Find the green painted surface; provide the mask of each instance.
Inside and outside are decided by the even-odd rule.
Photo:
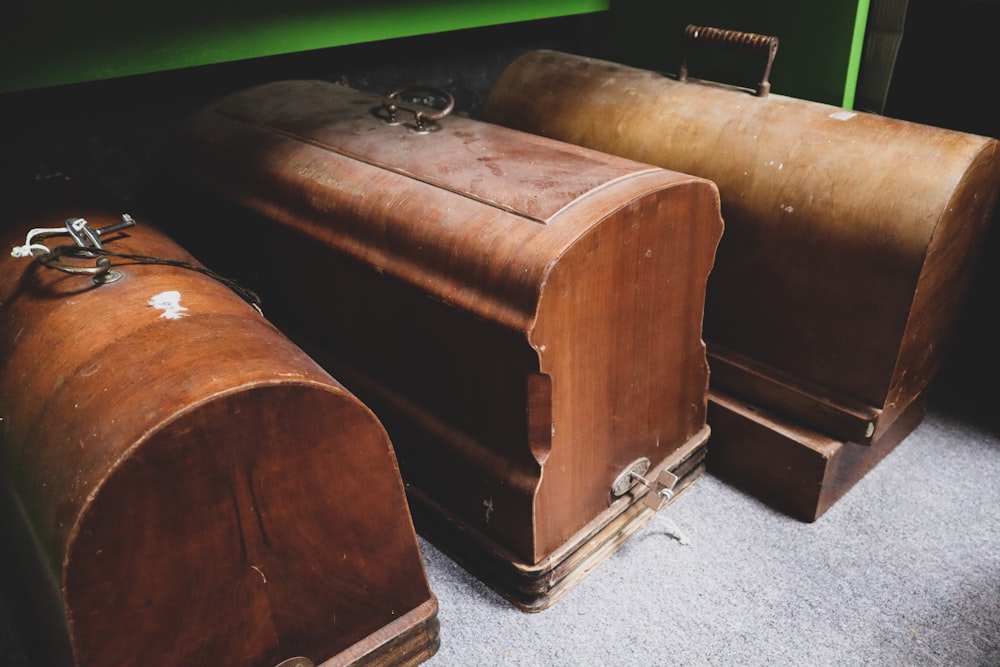
[[[15,7],[6,9],[0,32],[0,93],[124,76],[403,37],[608,10],[610,0],[319,0],[248,0],[235,4],[188,0],[159,3],[116,0],[97,2],[32,2],[15,0]]]
[[[843,100],[842,106],[849,109],[853,108],[854,104],[863,46],[867,27],[867,20],[870,4],[869,0],[859,0],[853,35],[851,44],[852,44],[845,81]]]
[[[663,0],[653,3],[646,0],[616,0],[612,4],[614,24],[603,55],[611,60],[668,73],[676,73],[682,57],[684,28],[692,24],[779,37],[779,48],[770,78],[773,93],[849,107],[853,105],[861,51],[867,19],[869,0],[707,0]],[[739,85],[750,83],[763,72],[762,61],[733,62],[741,57],[731,54],[705,57],[690,64],[690,76]]]

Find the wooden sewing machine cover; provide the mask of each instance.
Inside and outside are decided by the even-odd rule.
[[[997,140],[787,97],[722,84],[681,78],[571,54],[543,50],[526,53],[510,64],[491,88],[482,111],[482,119],[712,179],[719,187],[726,230],[708,287],[704,327],[712,375],[709,422],[713,430],[709,468],[798,517],[813,521],[850,488],[922,420],[929,385],[946,357],[950,338],[996,198],[1000,176],[1000,153]],[[777,38],[690,26],[689,32],[774,49]]]
[[[374,414],[230,288],[140,214],[102,196],[57,190],[14,210],[0,236],[5,251],[0,259],[0,452],[3,469],[4,549],[17,563],[31,603],[26,611],[48,646],[43,664],[117,667],[142,664],[181,665],[313,666],[416,665],[437,649],[437,602],[429,589],[391,443]],[[88,245],[76,247],[69,234],[54,234],[64,224]],[[29,245],[32,254],[15,259],[9,249]],[[27,231],[40,230],[25,245]]]
[[[264,310],[377,412],[393,439],[418,527],[462,563],[526,611],[548,606],[653,515],[641,501],[650,482],[653,496],[666,500],[703,470],[708,376],[702,329],[704,290],[722,228],[716,187],[709,181],[457,116],[436,98],[405,117],[394,101],[324,81],[280,81],[233,94],[197,113],[182,132],[180,172],[201,190],[237,208],[218,210],[198,225],[190,241],[245,275],[264,296]],[[218,248],[208,251],[214,231]]]

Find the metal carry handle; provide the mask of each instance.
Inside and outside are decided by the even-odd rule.
[[[414,115],[414,130],[420,133],[426,133],[437,129],[436,122],[448,115],[453,110],[455,102],[453,96],[445,90],[431,86],[416,85],[398,88],[387,95],[382,102],[382,108],[386,116],[385,120],[390,124],[400,124],[397,115],[399,111],[405,111]],[[431,104],[436,99],[444,100],[445,104],[442,108],[434,108]]]
[[[96,261],[94,267],[82,267],[60,261],[60,257],[64,256],[92,258],[93,254],[88,253],[78,248],[73,248],[65,253],[55,252],[38,257],[37,261],[46,267],[70,274],[91,276],[94,284],[99,285],[117,282],[123,275],[118,271],[112,270],[112,265],[109,257],[99,257]]]
[[[766,64],[762,78],[755,88],[756,95],[760,97],[768,96],[770,89],[769,76],[778,47],[778,37],[690,24],[686,27],[682,60],[678,73],[678,80],[684,82],[688,77],[688,58],[689,48],[699,43],[714,47],[723,48],[755,54],[766,54]]]

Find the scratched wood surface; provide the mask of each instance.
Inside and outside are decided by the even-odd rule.
[[[296,655],[317,664],[348,652],[332,664],[369,664],[398,635],[408,642],[397,664],[428,657],[436,646],[436,603],[429,590],[392,449],[384,428],[368,409],[225,284],[193,270],[111,258],[122,278],[102,285],[5,253],[0,262],[0,421],[4,477],[39,549],[31,555],[61,597],[63,621],[77,664],[114,666],[142,664],[233,664],[269,667]],[[16,215],[1,237],[5,249],[22,243],[29,227],[59,227],[66,218],[83,217],[96,229],[116,223],[121,212],[101,202],[37,200]],[[107,249],[198,263],[138,213],[138,224],[104,240]],[[67,243],[64,235],[43,241],[51,246]],[[395,636],[386,638],[384,628],[394,623]],[[93,267],[93,260],[66,262]]]
[[[866,448],[885,436],[887,440],[867,454],[877,460],[900,438],[896,422],[919,423],[926,392],[946,358],[956,320],[971,280],[978,251],[995,206],[1000,178],[1000,144],[994,139],[777,95],[757,97],[744,89],[693,79],[686,84],[659,73],[553,51],[537,50],[517,58],[493,85],[481,112],[486,120],[708,178],[719,186],[726,227],[706,295],[705,330],[712,371],[712,388],[744,402],[748,410],[767,409],[789,424],[785,434],[772,430],[775,440],[785,441],[788,430],[809,429],[799,443],[805,450],[828,438]],[[739,445],[740,435],[761,427],[728,428],[735,416],[728,415],[726,433],[736,439],[731,447],[714,449],[722,470],[766,493],[761,467],[790,468],[789,458],[757,456]],[[842,479],[833,492],[819,484],[809,507],[789,498],[785,508],[813,518],[852,483]],[[854,482],[870,467],[871,461],[851,469]]]
[[[236,93],[195,114],[182,133],[180,172],[201,191],[237,206],[198,223],[189,243],[207,248],[213,233],[222,240],[211,256],[240,265],[267,296],[267,310],[378,412],[393,438],[410,495],[435,525],[451,531],[454,550],[519,604],[534,610],[555,601],[553,587],[577,548],[601,556],[626,532],[612,522],[628,510],[637,514],[639,489],[618,499],[611,494],[612,481],[634,461],[645,456],[656,470],[704,457],[707,368],[701,332],[705,284],[722,227],[715,186],[708,181],[453,115],[440,120],[439,129],[423,135],[379,119],[379,96],[322,81],[282,81]],[[254,240],[229,253],[236,236]]]

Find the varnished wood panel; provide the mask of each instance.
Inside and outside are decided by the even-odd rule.
[[[899,436],[901,416],[918,414],[932,380],[941,368],[1000,185],[1000,144],[994,139],[772,94],[759,98],[747,90],[693,79],[683,83],[659,73],[553,51],[532,51],[516,59],[496,81],[482,109],[482,119],[707,178],[718,184],[726,226],[706,294],[705,334],[713,370],[712,392],[735,397],[781,416],[779,421],[814,432],[818,438],[873,447]],[[724,437],[756,439],[746,419],[747,431],[726,427]],[[735,446],[723,448],[734,457],[749,449]],[[788,489],[800,472],[791,469]],[[920,418],[902,420],[912,428]]]
[[[422,609],[412,625],[423,630],[424,658],[436,647],[436,603],[429,590],[390,441],[373,413],[225,284],[190,269],[112,257],[121,279],[103,285],[4,253],[0,271],[0,430],[5,478],[40,548],[34,557],[59,588],[66,628],[77,664],[90,666],[236,664],[270,667],[287,658],[304,655],[316,665],[350,648],[360,663],[379,646],[371,638],[406,611]],[[67,218],[84,217],[95,230],[117,222],[117,211],[108,204],[72,199],[31,201],[1,235],[4,248],[21,243],[29,227],[60,227]],[[138,224],[104,241],[109,250],[200,264],[138,213]],[[154,295],[177,291],[176,309],[160,308]],[[47,238],[50,247],[67,243],[68,236]],[[92,267],[94,259],[65,261]]]
[[[708,372],[701,332],[705,285],[722,228],[716,187],[705,180],[461,117],[447,116],[436,131],[422,135],[379,119],[379,97],[326,82],[285,81],[243,91],[207,107],[185,126],[179,146],[180,173],[211,201],[224,200],[237,209],[218,209],[196,235],[207,248],[212,228],[221,239],[213,256],[221,256],[235,233],[261,241],[256,248],[284,248],[282,253],[239,253],[232,261],[253,273],[287,329],[377,411],[392,436],[410,493],[471,544],[467,550],[496,560],[532,582],[530,598],[509,595],[526,608],[545,606],[545,591],[535,587],[576,548],[596,549],[608,536],[587,543],[637,500],[639,492],[617,500],[610,493],[613,479],[637,458],[647,457],[655,468],[678,465],[704,446]]]

